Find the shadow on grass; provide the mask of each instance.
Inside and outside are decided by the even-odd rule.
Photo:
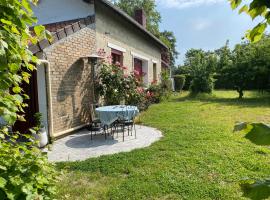
[[[268,199],[270,196],[270,179],[267,179],[262,181],[257,181],[253,183],[252,182],[254,181],[251,181],[251,183],[248,183],[248,180],[246,183],[242,183],[241,185],[242,193],[243,191],[243,196],[248,198],[252,200],[261,200]]]
[[[252,142],[257,145],[270,145],[270,127],[267,126],[267,125],[260,123],[254,123],[252,124],[253,128],[246,134],[245,138],[250,140]]]
[[[173,102],[193,101],[198,101],[205,102],[205,104],[217,103],[220,104],[227,105],[232,106],[230,105],[241,107],[269,107],[270,105],[270,95],[266,95],[264,96],[260,95],[256,97],[257,96],[251,97],[247,97],[242,99],[236,98],[227,98],[219,97],[211,95],[205,94],[200,94],[195,96],[193,95],[188,95],[186,96],[173,99],[170,100]]]

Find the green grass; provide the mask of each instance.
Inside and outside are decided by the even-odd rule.
[[[143,124],[158,128],[163,132],[164,138],[147,148],[133,151],[128,153],[123,153],[91,159],[82,162],[64,163],[57,164],[60,169],[66,168],[66,172],[58,186],[59,190],[58,199],[64,199],[139,199],[189,199],[193,200],[200,199],[247,199],[241,188],[240,181],[246,178],[262,180],[270,177],[270,146],[260,146],[245,138],[245,134],[241,132],[233,133],[234,122],[241,121],[270,123],[270,97],[251,92],[246,92],[245,99],[241,100],[236,99],[237,93],[230,91],[216,91],[212,96],[202,95],[194,99],[187,96],[187,92],[178,96],[173,96],[169,101],[151,106],[147,111],[141,114],[141,120]]]

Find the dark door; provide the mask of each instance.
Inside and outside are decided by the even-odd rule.
[[[29,97],[30,99],[25,100],[24,102],[28,104],[28,105],[29,106],[24,108],[25,114],[24,112],[26,122],[18,121],[16,122],[13,127],[13,131],[18,131],[21,133],[28,133],[29,128],[33,127],[35,125],[34,114],[38,112],[39,112],[38,105],[38,97],[37,78],[37,73],[38,72],[34,71],[33,72],[28,85],[25,81],[22,85],[22,87],[25,92]]]

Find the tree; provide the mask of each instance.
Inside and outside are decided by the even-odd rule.
[[[160,32],[159,28],[159,24],[161,21],[161,17],[160,13],[156,10],[156,5],[154,0],[120,0],[115,2],[116,5],[125,12],[132,17],[134,17],[134,12],[136,8],[143,8],[146,14],[147,20],[147,30],[149,31],[158,38],[165,44],[166,44],[170,51],[169,53],[170,57],[170,63],[171,67],[174,67],[175,63],[175,61],[178,57],[179,54],[176,49],[176,38],[173,33],[174,32],[168,31],[166,31]]]
[[[161,21],[161,17],[160,13],[156,10],[156,5],[154,0],[120,0],[115,3],[118,7],[124,11],[133,18],[135,14],[134,13],[135,9],[139,8],[143,8],[146,14],[147,18],[147,30],[148,30],[153,34],[158,37],[159,35],[159,24]]]
[[[175,61],[178,57],[179,53],[176,48],[176,43],[177,41],[175,36],[173,32],[169,31],[168,31],[164,30],[166,31],[160,32],[160,36],[159,36],[161,40],[162,41],[167,45],[170,50],[170,66],[175,66]]]
[[[254,69],[254,82],[253,80],[254,89],[258,89],[261,91],[265,91],[263,90],[269,89],[270,85],[270,37],[268,36],[263,36],[261,40],[259,42],[250,44],[254,49],[254,56],[252,60],[252,65]]]
[[[225,77],[226,80],[231,82],[234,86],[234,87],[239,94],[239,98],[242,98],[244,94],[243,92],[246,88],[249,82],[250,82],[254,79],[255,75],[255,71],[252,62],[253,59],[254,61],[254,49],[249,43],[246,43],[242,44],[237,44],[233,52],[233,63],[224,67],[221,73],[223,77]]]
[[[231,5],[232,9],[236,9],[242,5],[242,6],[239,10],[239,14],[244,12],[249,15],[252,19],[253,20],[256,18],[261,17],[264,19],[251,30],[248,30],[246,36],[250,41],[255,42],[259,41],[262,37],[266,30],[267,26],[269,26],[270,18],[270,1],[268,0],[256,0],[248,1],[246,0],[245,4],[243,6],[242,4],[242,0],[230,0]]]
[[[225,67],[229,65],[231,65],[232,61],[232,55],[231,51],[229,47],[229,41],[227,40],[225,45],[219,49],[215,50],[216,55],[217,53],[218,59],[217,71],[220,71]]]
[[[191,49],[186,53],[185,66],[188,68],[189,74],[192,80],[191,81],[190,89],[192,93],[196,94],[199,93],[211,93],[213,89],[214,83],[213,75],[217,65],[217,57],[215,53],[213,52],[205,52],[201,49]]]

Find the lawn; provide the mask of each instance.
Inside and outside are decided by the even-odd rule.
[[[64,199],[139,199],[193,199],[246,199],[247,194],[241,190],[240,181],[247,178],[263,180],[270,177],[270,144],[261,146],[254,143],[246,137],[244,132],[233,132],[233,128],[236,121],[250,121],[270,123],[270,97],[253,92],[247,92],[244,100],[236,99],[237,93],[230,91],[217,91],[211,96],[202,96],[198,98],[189,98],[186,93],[172,97],[169,101],[151,106],[146,112],[142,113],[140,119],[143,124],[158,128],[163,132],[164,138],[147,148],[124,153],[86,160],[81,162],[63,163],[58,164],[59,169],[67,169],[58,186],[59,190],[58,199]]]

